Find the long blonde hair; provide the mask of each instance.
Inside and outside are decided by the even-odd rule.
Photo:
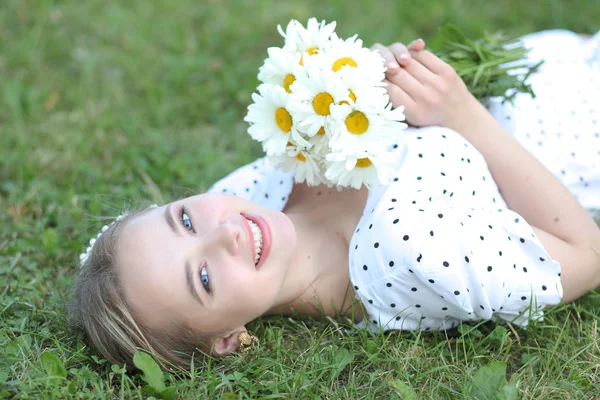
[[[144,210],[130,213],[109,226],[107,230],[96,239],[76,281],[74,300],[71,305],[71,320],[75,328],[83,329],[89,341],[109,362],[121,365],[126,364],[129,369],[133,369],[133,355],[139,349],[144,349],[158,356],[168,363],[188,369],[192,357],[207,352],[207,338],[192,332],[177,321],[170,322],[166,328],[160,331],[151,331],[138,321],[127,301],[117,274],[116,246],[124,226],[135,216],[141,214]]]

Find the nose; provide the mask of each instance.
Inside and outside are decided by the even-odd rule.
[[[242,229],[236,225],[229,221],[225,221],[217,226],[209,235],[210,246],[215,250],[218,249],[224,249],[232,255],[237,254],[239,247],[240,236],[242,233]]]

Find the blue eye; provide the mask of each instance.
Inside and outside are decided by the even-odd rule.
[[[208,272],[207,273],[206,267],[202,267],[200,271],[200,278],[203,286],[205,290],[209,293],[210,293],[210,288]]]
[[[191,220],[187,214],[185,209],[182,205],[179,212],[180,219],[182,224],[188,231],[195,232]]]

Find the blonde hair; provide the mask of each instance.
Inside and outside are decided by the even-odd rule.
[[[169,322],[166,328],[160,331],[152,331],[136,320],[135,315],[128,303],[117,273],[116,246],[124,226],[135,216],[141,214],[144,210],[130,213],[114,223],[95,241],[76,281],[74,300],[71,305],[71,320],[75,328],[82,329],[87,335],[88,340],[109,362],[121,365],[126,364],[129,369],[134,369],[133,356],[138,349],[143,349],[159,356],[159,362],[165,367],[160,358],[170,364],[189,369],[192,357],[208,352],[207,345],[208,337],[193,333],[182,324],[176,321]]]

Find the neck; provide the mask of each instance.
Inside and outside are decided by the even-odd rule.
[[[273,315],[282,314],[286,315],[299,314],[309,314],[305,310],[307,301],[310,301],[316,294],[314,288],[316,282],[322,277],[322,271],[318,268],[319,264],[316,261],[318,257],[319,245],[322,239],[317,231],[311,228],[304,213],[286,213],[295,226],[297,238],[296,247],[292,256],[285,281],[275,304],[265,315]]]

